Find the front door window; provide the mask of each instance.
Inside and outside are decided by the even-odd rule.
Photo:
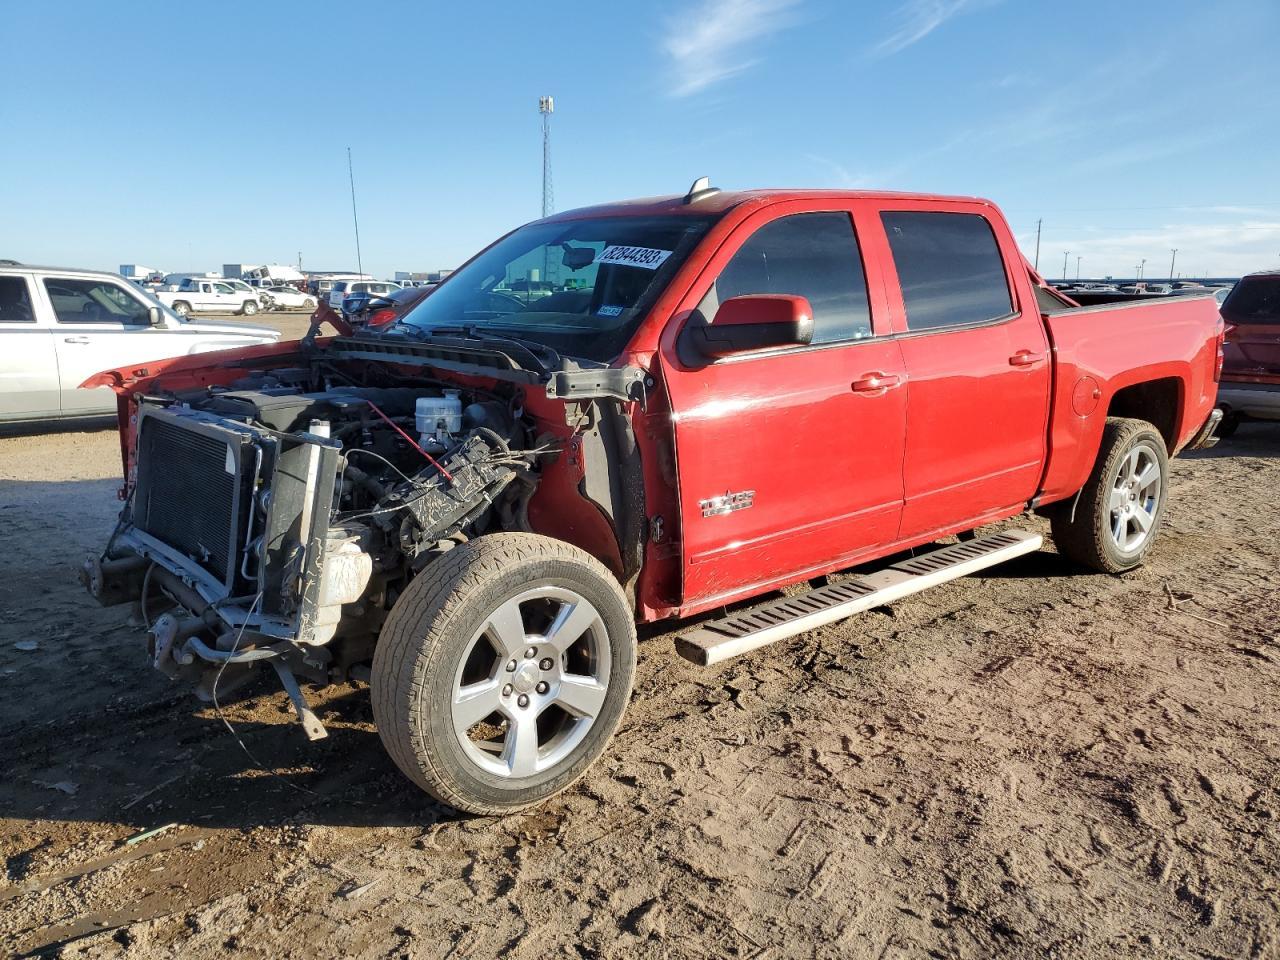
[[[128,325],[146,325],[149,321],[148,307],[121,288],[110,281],[66,278],[49,278],[44,280],[44,285],[59,323],[69,324],[92,323],[114,323]]]

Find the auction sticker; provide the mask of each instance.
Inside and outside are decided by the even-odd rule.
[[[597,264],[617,264],[652,270],[658,269],[672,253],[670,251],[633,246],[611,245],[604,250],[596,259]]]

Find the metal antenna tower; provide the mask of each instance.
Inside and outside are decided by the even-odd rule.
[[[554,203],[552,180],[550,146],[550,117],[554,110],[554,102],[552,96],[541,96],[539,100],[539,112],[542,118],[543,150],[542,216],[546,217],[553,211]]]

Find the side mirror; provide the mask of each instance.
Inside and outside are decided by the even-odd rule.
[[[155,306],[150,306],[148,309],[148,318],[150,326],[155,327],[160,327],[164,325],[164,319],[163,314],[160,308]]]
[[[768,294],[736,296],[721,303],[711,323],[691,325],[684,330],[691,346],[703,357],[713,359],[756,351],[806,345],[811,342],[813,334],[812,309],[806,297]]]

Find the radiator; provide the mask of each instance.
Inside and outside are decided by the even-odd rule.
[[[244,510],[248,505],[247,488],[252,479],[244,471],[253,467],[252,458],[244,457],[245,441],[234,433],[201,424],[187,424],[161,413],[142,417],[137,452],[137,479],[133,518],[137,528],[175,549],[231,588],[236,574],[244,528]]]

